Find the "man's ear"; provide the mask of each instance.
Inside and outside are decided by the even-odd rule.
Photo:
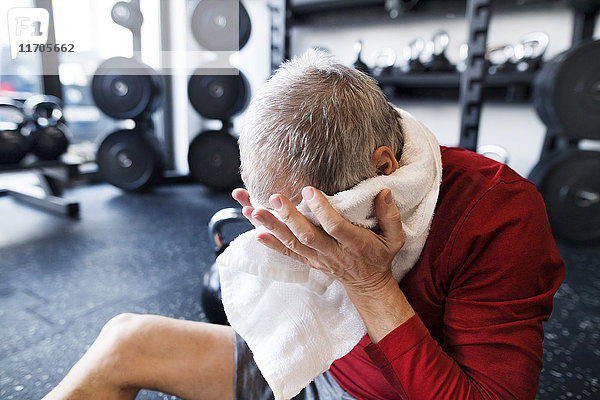
[[[399,164],[390,148],[386,146],[381,146],[374,151],[372,158],[372,163],[375,168],[378,175],[389,175],[396,171],[399,167]]]

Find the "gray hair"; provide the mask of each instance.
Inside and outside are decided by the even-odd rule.
[[[312,49],[281,65],[278,70],[255,96],[247,110],[239,140],[242,176],[249,192],[262,205],[268,205],[268,197],[286,187],[295,197],[305,185],[311,185],[330,195],[350,188],[361,181],[377,174],[371,160],[374,150],[381,146],[388,146],[399,160],[402,152],[403,138],[400,116],[384,95],[373,79],[355,69],[341,64],[325,52]]]

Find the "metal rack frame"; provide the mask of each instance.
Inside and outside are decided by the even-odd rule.
[[[467,0],[467,19],[469,23],[468,31],[468,43],[469,49],[466,68],[461,75],[460,86],[461,123],[459,141],[459,146],[472,151],[476,151],[478,138],[480,118],[483,99],[483,84],[486,74],[485,55],[487,47],[487,38],[489,23],[491,16],[492,0]]]
[[[12,188],[0,188],[0,196],[10,196],[29,205],[64,216],[72,218],[79,218],[79,202],[67,199],[63,197],[63,192],[68,184],[79,177],[79,164],[65,161],[39,161],[33,163],[17,165],[0,166],[0,173],[33,172],[38,176],[39,182],[39,187],[22,185]]]
[[[272,0],[271,55],[272,72],[283,61],[289,58],[289,31],[292,26],[312,24],[322,25],[334,22],[341,24],[377,22],[390,23],[416,15],[440,15],[466,12],[469,37],[469,51],[466,68],[462,73],[434,73],[394,74],[376,77],[382,87],[401,87],[411,93],[422,94],[435,94],[434,98],[456,98],[456,93],[461,106],[461,120],[459,146],[475,151],[477,147],[481,110],[484,99],[503,97],[504,101],[518,101],[529,100],[535,73],[503,73],[492,76],[486,73],[484,58],[487,44],[487,34],[492,10],[509,9],[517,7],[528,9],[546,7],[550,5],[562,6],[563,2],[556,0],[529,0],[525,2],[517,0],[499,2],[490,0],[455,0],[451,1],[435,0],[419,2],[409,10],[404,10],[395,18],[391,17],[383,0],[337,0],[321,1],[305,0],[301,1],[281,0]],[[591,14],[576,9],[573,30],[573,45],[592,37],[597,13]],[[507,89],[503,93],[493,91],[503,86]]]

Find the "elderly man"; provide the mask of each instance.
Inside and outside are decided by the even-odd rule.
[[[550,316],[553,296],[564,278],[564,266],[551,235],[542,199],[533,185],[506,166],[461,149],[441,147],[442,178],[429,231],[417,261],[398,284],[392,275],[392,262],[406,242],[401,215],[389,189],[382,190],[373,201],[379,226],[372,230],[359,227],[342,218],[324,196],[349,189],[365,179],[390,175],[401,168],[404,139],[402,120],[370,78],[318,52],[310,52],[283,65],[252,102],[240,140],[243,175],[248,190],[237,189],[233,194],[252,223],[270,230],[255,236],[266,247],[315,268],[340,282],[366,327],[367,335],[349,352],[300,392],[296,399],[534,399],[542,363],[543,322]],[[229,327],[143,315],[120,315],[108,322],[93,345],[46,399],[132,399],[142,387],[191,399],[267,399],[273,397],[243,340]],[[296,207],[303,200],[321,225],[313,225]],[[272,209],[253,207],[259,203]]]

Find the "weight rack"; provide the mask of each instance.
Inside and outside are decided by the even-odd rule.
[[[535,72],[504,73],[492,75],[486,74],[483,56],[486,47],[488,26],[493,10],[505,10],[517,8],[530,9],[561,5],[560,0],[532,0],[525,2],[517,0],[498,1],[486,0],[441,0],[421,1],[407,8],[401,5],[398,16],[392,18],[384,0],[340,0],[292,2],[288,0],[270,0],[269,7],[271,14],[271,63],[273,72],[283,60],[290,59],[289,37],[291,28],[295,26],[328,26],[334,23],[340,26],[353,26],[357,24],[376,23],[397,23],[400,19],[429,15],[442,16],[448,14],[456,15],[465,14],[469,33],[469,53],[466,70],[462,73],[454,72],[419,73],[394,73],[376,78],[382,88],[391,87],[401,88],[412,97],[425,97],[458,99],[462,107],[462,115],[459,146],[476,151],[479,131],[479,120],[482,104],[485,99],[500,99],[511,102],[530,101],[530,94]],[[573,34],[578,37],[584,37],[594,29],[589,26],[594,22],[576,12]]]
[[[21,165],[10,165],[0,166],[0,174],[7,173],[32,172],[36,174],[39,180],[39,187],[22,185],[12,189],[0,188],[0,196],[10,196],[19,201],[38,208],[71,218],[78,218],[80,209],[79,202],[67,199],[63,197],[63,191],[71,181],[79,178],[79,164],[74,162],[66,161],[38,161],[32,163]]]

